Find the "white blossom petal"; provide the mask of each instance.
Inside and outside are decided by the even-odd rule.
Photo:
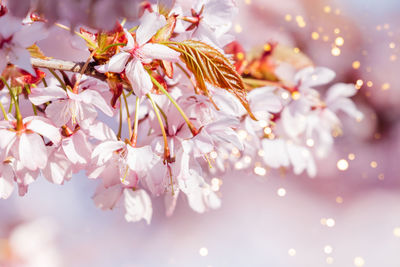
[[[103,113],[110,117],[113,116],[113,111],[109,104],[107,103],[99,92],[92,90],[86,90],[79,94],[80,95],[85,103],[89,105],[93,105],[100,109]]]
[[[109,160],[112,156],[114,152],[125,147],[125,143],[121,141],[105,141],[100,144],[93,150],[92,155],[92,159],[98,157],[97,161],[97,165],[102,165]]]
[[[35,105],[40,105],[45,103],[49,101],[51,101],[62,98],[67,98],[67,94],[66,93],[62,88],[55,86],[48,86],[50,87],[39,88],[39,87],[31,89],[31,93],[29,96],[29,100]]]
[[[154,12],[153,13],[145,12],[141,19],[141,23],[136,32],[136,40],[139,46],[141,46],[149,41],[153,35],[155,35],[158,30],[162,27],[166,25],[166,21],[165,17]]]
[[[146,58],[155,59],[165,60],[175,62],[179,60],[180,54],[180,53],[175,51],[168,47],[164,45],[152,43],[147,43],[140,48],[140,50]]]
[[[12,193],[14,189],[14,174],[12,169],[10,165],[6,164],[0,163],[0,198],[7,199]]]
[[[326,84],[330,82],[335,78],[336,74],[331,70],[327,68],[321,67],[316,68],[312,67],[308,67],[299,71],[295,76],[295,82],[300,85],[300,88],[311,88],[317,86]]]
[[[26,128],[35,132],[45,137],[46,137],[54,143],[57,144],[61,141],[61,135],[59,129],[53,125],[51,123],[48,119],[41,117],[37,116],[34,116],[26,118],[22,121],[27,124]]]
[[[144,68],[140,60],[134,59],[132,61],[128,63],[125,71],[128,79],[130,82],[132,86],[132,88],[136,96],[141,98],[145,96],[146,94],[150,92],[153,87],[153,85],[151,79],[149,75]]]
[[[141,189],[137,190],[126,189],[124,190],[125,202],[125,207],[126,211],[125,216],[126,221],[131,222],[136,222],[142,219],[146,220],[147,224],[150,224],[151,219],[152,215],[152,205],[151,200],[149,196],[145,190]]]
[[[19,158],[22,164],[27,168],[34,171],[38,169],[42,169],[46,167],[47,161],[47,152],[44,144],[42,139],[39,135],[34,133],[30,134],[23,133],[19,139]]]
[[[97,207],[103,210],[106,210],[114,208],[114,207],[122,195],[123,187],[119,184],[109,188],[105,188],[101,183],[97,188],[94,196],[93,197],[94,202]]]
[[[117,54],[113,56],[112,56],[107,64],[96,67],[96,71],[97,70],[102,73],[108,72],[121,73],[125,68],[127,62],[131,56],[129,53],[125,52],[121,52]]]

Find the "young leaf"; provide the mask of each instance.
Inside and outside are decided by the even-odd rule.
[[[45,56],[38,46],[35,44],[34,44],[27,48],[27,49],[31,56],[31,57],[36,58],[45,59],[49,59],[49,58]]]
[[[205,82],[207,82],[216,87],[228,90],[231,93],[236,96],[252,118],[256,120],[250,109],[246,96],[245,86],[241,77],[237,72],[231,62],[220,52],[216,49],[200,41],[188,40],[180,42],[174,42],[168,43],[169,47],[181,53],[181,58],[185,63],[187,67],[194,75],[196,79],[198,87],[208,96],[211,98]]]

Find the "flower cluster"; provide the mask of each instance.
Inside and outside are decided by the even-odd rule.
[[[152,220],[151,196],[165,196],[166,214],[173,213],[179,195],[185,196],[191,208],[200,213],[221,206],[219,193],[211,184],[210,173],[225,170],[233,165],[240,169],[250,167],[251,160],[259,157],[271,168],[293,168],[294,173],[299,174],[305,171],[312,177],[316,174],[315,157],[326,156],[333,143],[333,136],[340,132],[340,121],[337,114],[340,110],[359,120],[363,117],[349,98],[357,92],[353,84],[334,84],[322,97],[317,87],[332,82],[335,73],[328,69],[314,67],[306,57],[290,53],[288,49],[276,44],[266,44],[262,53],[247,59],[243,50],[230,33],[231,23],[238,9],[232,0],[202,0],[192,2],[193,8],[188,11],[178,4],[171,6],[141,4],[140,18],[135,22],[123,20],[111,30],[90,30],[82,28],[75,33],[85,40],[90,55],[83,64],[47,58],[35,43],[46,37],[46,16],[31,8],[25,19],[19,21],[0,3],[0,106],[3,114],[0,123],[0,198],[9,198],[16,184],[20,195],[24,195],[29,187],[40,175],[55,184],[63,184],[83,169],[89,179],[102,179],[92,199],[100,209],[111,209],[121,202],[126,208],[126,221]],[[67,26],[56,24],[60,27],[71,30]]]

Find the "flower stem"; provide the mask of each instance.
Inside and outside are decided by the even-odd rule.
[[[116,46],[126,46],[126,44],[124,43],[113,43],[115,44],[111,44],[107,46],[100,52],[101,54],[104,53],[109,49]]]
[[[182,109],[177,103],[175,100],[165,89],[155,78],[150,75],[150,77],[154,85],[156,85],[158,89],[162,91],[168,98],[176,108],[183,118],[187,124],[189,128],[194,136],[198,134],[198,131],[189,119]]]
[[[132,132],[131,121],[129,109],[126,95],[123,89],[122,92],[122,93],[125,105],[127,115],[127,119],[129,135],[129,140],[132,136]]]
[[[28,94],[31,94],[31,90],[30,89],[29,84],[25,84],[25,88]],[[36,116],[38,115],[37,112],[36,106],[32,103],[32,108],[35,115]]]
[[[117,136],[117,137],[119,141],[121,137],[122,127],[122,106],[121,104],[122,100],[121,95],[119,98],[120,102],[119,117],[119,124]]]
[[[137,143],[138,131],[139,113],[140,101],[139,97],[136,97],[136,101],[135,114],[134,123],[133,134],[131,138],[131,142],[133,147],[136,147]]]
[[[4,119],[8,121],[8,117],[5,109],[0,99],[0,108],[3,114]]]
[[[48,85],[45,79],[46,78],[42,78],[42,81],[45,87],[48,87]]]
[[[20,111],[18,102],[14,93],[12,89],[4,78],[5,77],[1,77],[1,79],[8,89],[9,91],[10,96],[15,105],[15,116],[17,120],[17,124],[16,128],[17,130],[21,130],[23,127],[22,116]]]
[[[80,73],[74,85],[74,87],[72,91],[77,94],[78,92],[78,86],[86,69],[87,69],[89,63],[94,55],[97,51],[97,49],[94,49],[86,61],[80,72]]]
[[[57,79],[61,86],[64,90],[68,90],[66,88],[66,86],[65,84],[62,80],[56,73],[53,69],[49,68],[48,69],[53,76]]]
[[[164,156],[168,163],[169,161],[170,163],[170,151],[169,149],[167,137],[163,122],[158,109],[152,97],[151,98],[151,94],[148,93],[147,96],[149,99],[155,112],[157,118],[161,129],[164,141]]]

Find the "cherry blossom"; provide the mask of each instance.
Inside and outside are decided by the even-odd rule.
[[[111,1],[97,1],[83,18],[81,14],[89,6],[87,2],[42,5],[48,1],[13,1],[8,9],[2,6],[0,18],[0,111],[2,115],[0,123],[0,198],[9,198],[16,186],[21,196],[27,193],[28,187],[41,176],[51,183],[61,185],[74,178],[75,174],[82,171],[91,180],[99,180],[92,198],[97,207],[104,210],[124,208],[126,222],[144,221],[149,225],[153,213],[152,198],[164,197],[166,215],[171,216],[182,197],[194,212],[200,213],[219,208],[223,203],[213,175],[235,169],[249,171],[255,168],[284,169],[297,175],[304,173],[316,178],[318,159],[330,156],[335,136],[341,134],[342,113],[360,122],[363,116],[352,99],[358,91],[353,84],[338,83],[326,88],[336,76],[334,71],[324,67],[315,67],[309,59],[307,64],[299,64],[299,56],[286,51],[284,61],[273,58],[274,51],[281,44],[269,43],[262,55],[247,54],[237,41],[226,47],[234,38],[229,32],[239,10],[233,0],[201,0],[175,3],[163,6],[146,2],[140,5],[139,19],[130,20],[136,16],[114,17],[131,11],[120,12],[110,6]],[[50,57],[37,41],[46,37],[45,26],[51,26],[55,20],[57,26],[68,33],[57,37],[68,43],[74,42],[83,58],[78,62],[64,59],[79,57],[68,52],[62,55],[63,60]],[[70,20],[70,25],[60,24],[59,18]],[[19,19],[10,12],[24,12]],[[125,0],[116,5],[120,7],[129,2]],[[48,8],[54,8],[54,14],[48,14]],[[105,14],[102,22],[98,22],[100,14]],[[52,44],[54,35],[45,40]],[[87,26],[100,26],[96,31]],[[83,22],[78,30],[74,24]],[[77,7],[82,8],[79,12],[72,12]],[[110,7],[110,14],[104,11]],[[267,171],[257,174],[267,175]]]
[[[0,72],[1,74],[9,62],[27,71],[33,75],[35,75],[35,73],[30,62],[30,57],[29,53],[26,49],[37,41],[44,39],[47,35],[40,23],[35,23],[31,25],[22,25],[22,21],[9,14],[0,17]]]
[[[87,89],[81,92],[73,92],[70,90],[65,90],[57,86],[52,86],[50,87],[40,87],[34,88],[29,96],[29,100],[36,105],[40,105],[52,101],[52,103],[46,107],[46,115],[59,127],[70,122],[74,124],[80,123],[85,120],[94,121],[97,115],[96,107],[109,116],[113,116],[113,111],[98,91]]]
[[[165,18],[155,13],[146,13],[142,18],[142,22],[136,32],[136,42],[129,31],[125,30],[125,35],[128,41],[125,47],[122,48],[120,53],[113,56],[107,64],[99,67],[96,69],[101,72],[114,72],[119,73],[125,70],[128,79],[131,84],[134,91],[137,96],[142,97],[149,93],[153,86],[149,75],[142,64],[148,64],[154,59],[171,61],[175,61],[179,58],[179,53],[163,45],[155,43],[147,43],[158,30],[166,24]]]

